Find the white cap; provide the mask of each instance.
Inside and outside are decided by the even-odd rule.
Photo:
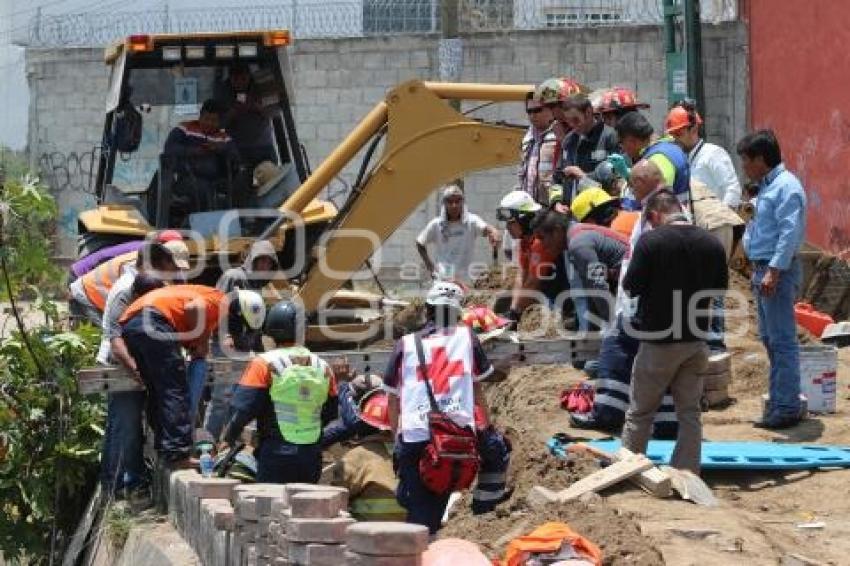
[[[181,240],[171,240],[161,244],[169,253],[173,261],[178,268],[182,270],[187,270],[190,268],[189,259],[190,255],[189,250],[185,242]]]
[[[465,297],[465,293],[462,287],[455,283],[448,281],[443,281],[437,280],[430,288],[426,297],[426,303],[433,306],[440,305],[450,306],[459,310],[462,308],[461,303]]]
[[[501,201],[498,207],[522,213],[533,213],[538,211],[543,207],[535,201],[529,193],[519,190],[513,190],[504,196]]]

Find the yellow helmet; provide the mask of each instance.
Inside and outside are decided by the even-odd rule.
[[[590,187],[579,193],[572,202],[571,207],[571,211],[574,217],[580,222],[584,221],[591,212],[596,208],[607,203],[614,201],[615,199],[600,187]]]

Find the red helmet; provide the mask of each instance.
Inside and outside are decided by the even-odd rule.
[[[178,241],[183,240],[182,234],[177,230],[172,229],[168,229],[161,232],[156,235],[156,241],[159,243],[166,243],[170,241]]]
[[[497,315],[489,307],[478,305],[474,305],[463,310],[462,315],[462,322],[471,328],[481,341],[494,337],[501,334],[510,321]]]
[[[548,79],[539,85],[535,90],[533,98],[542,104],[552,104],[562,102],[568,97],[575,94],[585,93],[589,91],[585,86],[571,78],[566,77]]]
[[[360,417],[362,421],[369,425],[382,431],[386,431],[390,430],[390,426],[388,406],[388,397],[386,392],[381,389],[377,388],[366,394],[360,401]]]
[[[639,102],[636,94],[633,90],[623,87],[610,87],[612,88],[600,89],[590,94],[590,98],[595,111],[599,113],[605,113],[625,111],[630,111],[640,109],[648,109],[651,105]]]

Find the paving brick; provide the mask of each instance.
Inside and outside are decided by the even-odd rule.
[[[307,492],[334,492],[343,494],[343,500],[342,508],[348,508],[348,490],[341,487],[300,483],[291,483],[284,486],[286,490],[287,497],[290,498],[297,494]]]
[[[310,543],[306,544],[294,543],[289,545],[288,554],[288,558],[292,564],[311,566],[336,566],[344,563],[345,549],[343,545],[335,545]]]
[[[421,555],[385,556],[375,556],[362,554],[346,551],[344,555],[346,566],[422,566],[423,562]]]
[[[286,533],[287,539],[291,542],[305,542],[328,543],[334,544],[343,542],[346,537],[346,529],[357,522],[353,519],[347,518],[334,518],[332,519],[291,519],[287,522],[286,529]]]
[[[294,495],[290,499],[292,518],[334,518],[338,516],[342,508],[344,494],[341,492],[317,491],[315,492],[305,492]]]
[[[346,543],[348,550],[356,553],[381,556],[404,556],[418,554],[424,551],[428,545],[428,529],[424,526],[398,522],[362,522],[349,527],[346,534]]]

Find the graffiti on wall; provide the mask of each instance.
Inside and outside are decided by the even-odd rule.
[[[50,151],[42,153],[38,160],[38,169],[43,179],[52,190],[56,193],[71,191],[83,193],[94,194],[94,182],[97,170],[97,162],[100,152],[100,147],[94,147],[90,150],[83,152],[72,152]]]

